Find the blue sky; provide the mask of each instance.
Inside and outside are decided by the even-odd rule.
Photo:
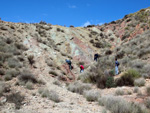
[[[3,21],[17,22],[36,23],[41,21],[41,20],[54,25],[70,26],[71,25],[78,26],[82,26],[90,24],[96,24],[94,25],[106,23],[123,18],[125,16],[124,15],[128,14],[133,13],[143,8],[145,8],[150,7],[150,0],[0,0],[0,16]]]

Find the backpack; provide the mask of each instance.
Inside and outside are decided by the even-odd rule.
[[[117,65],[118,66],[121,64],[118,62]]]

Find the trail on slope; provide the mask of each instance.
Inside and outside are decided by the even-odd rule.
[[[59,96],[62,101],[62,102],[56,104],[56,107],[51,107],[55,104],[51,105],[47,104],[43,105],[47,109],[39,109],[39,111],[37,112],[43,113],[41,112],[48,113],[50,112],[61,113],[59,112],[64,113],[70,112],[75,113],[98,113],[102,112],[103,108],[102,107],[97,104],[99,103],[94,102],[90,102],[86,101],[86,99],[81,95],[68,91],[66,85],[64,84],[60,87],[56,85],[53,84],[53,82],[55,79],[49,75],[48,71],[50,70],[45,62],[45,57],[47,57],[48,53],[41,51],[40,55],[35,59],[36,61],[36,67],[38,68],[33,68],[32,70],[35,75],[37,75],[38,78],[42,80],[46,83],[46,88],[48,88],[48,90],[53,90],[57,92]],[[36,43],[33,43],[33,41],[30,41],[32,45],[30,49],[32,50],[32,53],[34,53],[35,48],[40,50],[41,48],[38,47]],[[40,108],[38,106],[37,108],[35,104],[35,109],[36,109]],[[41,105],[36,105],[39,106]],[[37,102],[36,104],[38,104]]]

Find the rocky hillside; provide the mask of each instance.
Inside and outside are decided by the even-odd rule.
[[[120,105],[125,106],[122,104],[127,102],[124,100],[128,100],[134,102],[143,103],[147,100],[149,93],[149,84],[150,70],[149,72],[150,64],[150,31],[149,33],[150,25],[150,8],[146,8],[132,14],[127,15],[122,19],[100,26],[95,26],[91,25],[83,28],[81,27],[66,27],[48,24],[42,21],[39,23],[32,24],[7,22],[0,20],[0,111],[8,113],[24,113],[28,112],[32,113],[36,112],[40,113],[59,112],[73,112],[80,113],[84,112],[88,113],[103,112],[126,113],[122,111],[118,112],[114,111],[114,108],[108,109],[110,108],[105,101],[109,97],[102,97],[105,95],[112,95],[110,97],[116,92],[122,92],[115,87],[119,86],[122,87],[126,90],[121,98],[125,98],[124,99]],[[135,88],[129,86],[136,86],[135,82],[140,80],[144,81],[144,85],[140,85],[141,97],[139,97],[134,93]],[[116,56],[120,63],[119,69],[121,73],[118,77],[114,77],[114,60]],[[142,113],[148,112],[142,110],[150,108],[146,103],[144,108],[140,105],[127,103],[129,105],[135,108],[132,113],[139,109],[140,109]],[[74,70],[70,71],[65,63],[65,59],[71,59]],[[100,57],[97,63],[92,60],[95,53],[99,53]],[[133,72],[129,75],[136,75],[133,77],[121,78],[129,70]],[[83,64],[85,68],[85,73],[80,74],[79,64]],[[118,101],[119,98],[113,96],[114,100],[109,100],[113,102]],[[105,107],[100,106],[95,102],[90,101],[99,101],[99,104]],[[132,81],[126,84],[126,81],[130,80]],[[109,88],[111,89],[104,89]]]

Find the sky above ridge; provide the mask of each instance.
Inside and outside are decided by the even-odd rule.
[[[35,23],[37,23],[41,21],[41,20],[51,24],[56,25],[68,26],[72,25],[76,27],[80,26],[84,26],[92,24],[96,25],[99,24],[99,25],[113,21],[123,18],[126,14],[128,14],[136,12],[144,8],[150,7],[150,0],[0,0],[0,18],[5,21],[14,22]]]

